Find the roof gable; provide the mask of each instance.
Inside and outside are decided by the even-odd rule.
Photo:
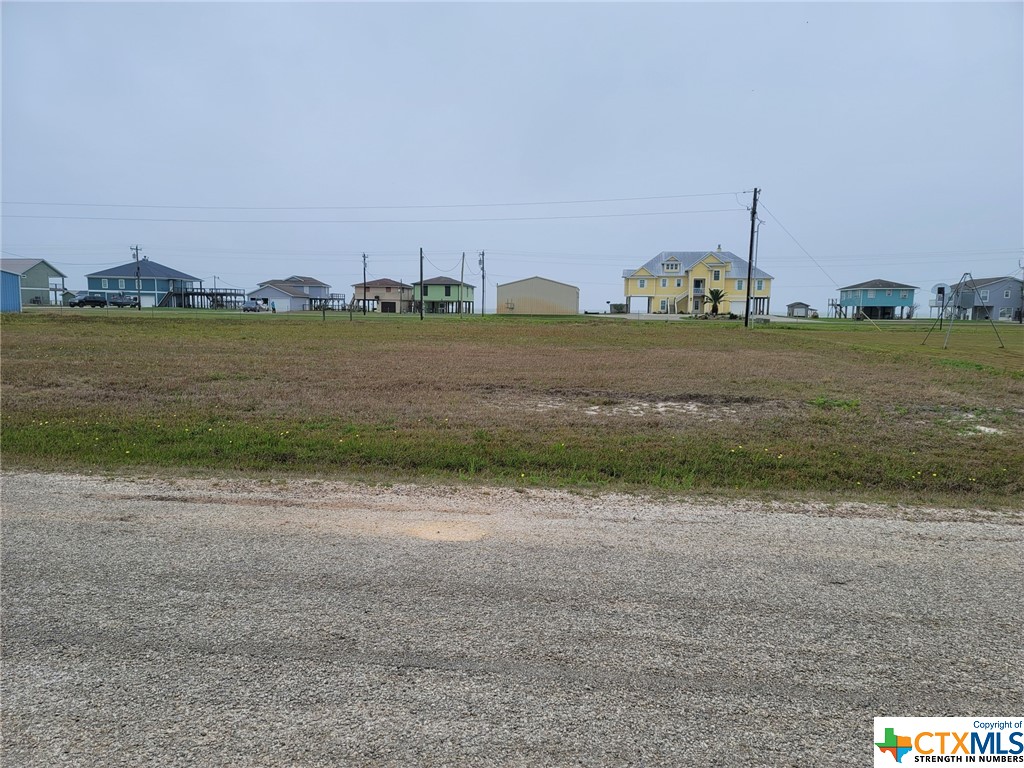
[[[1006,281],[1006,282],[1019,284],[1024,283],[1021,279],[1010,276],[1005,276],[1001,277],[973,279],[973,287],[979,288],[996,284]],[[954,288],[960,287],[963,288],[970,288],[972,284],[969,280],[968,282],[957,282],[950,287]]]
[[[498,287],[504,287],[530,281],[541,281],[555,285],[571,288],[572,289],[578,291],[579,287],[562,282],[539,276],[534,276],[522,279],[498,285]]]
[[[278,286],[282,285],[303,286],[313,286],[329,288],[329,285],[311,277],[293,275],[287,278],[281,279],[272,279],[258,283],[259,286],[272,285]]]
[[[315,278],[307,276],[301,276],[293,275],[279,282],[284,282],[304,285],[329,287],[327,284]]]
[[[201,279],[148,259],[143,259],[137,262],[132,261],[120,266],[85,275],[86,278],[135,278],[138,269],[138,275],[143,278],[171,279],[201,282]]]
[[[269,282],[260,285],[258,289],[249,293],[249,297],[254,296],[266,291],[272,291],[289,298],[308,298],[308,294],[304,293],[301,288]]]
[[[464,285],[471,288],[475,286],[473,286],[448,277],[440,276],[422,281],[426,285]],[[421,283],[417,281],[413,285],[418,285]]]
[[[861,283],[840,288],[839,290],[878,289],[916,289],[919,287],[880,279],[875,279]]]
[[[54,275],[65,278],[68,277],[43,259],[21,258],[2,258],[0,262],[4,271],[19,274],[23,274],[38,265],[44,264],[56,274]]]
[[[389,288],[411,289],[412,286],[387,278],[381,278],[365,282],[366,289],[381,288]],[[365,283],[355,283],[352,287],[356,289],[362,289]]]
[[[663,265],[667,263],[679,263],[683,271],[689,271],[696,264],[711,256],[716,257],[722,264],[729,264],[734,275],[739,278],[739,271],[745,277],[748,266],[748,262],[730,251],[710,251],[663,251],[637,269],[624,271],[623,277],[629,277],[638,276],[642,269],[652,276],[677,276],[681,274],[680,270],[666,271]],[[756,279],[772,279],[772,275],[755,266],[752,271],[752,277]]]

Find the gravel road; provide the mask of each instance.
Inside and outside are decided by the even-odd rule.
[[[884,715],[1021,715],[1024,660],[1021,618],[1024,515],[858,505],[791,505],[713,500],[669,501],[621,495],[579,496],[559,492],[396,486],[378,488],[314,481],[260,482],[231,479],[133,479],[7,472],[2,475],[2,701],[4,766],[518,766],[865,765],[872,759],[872,717]]]

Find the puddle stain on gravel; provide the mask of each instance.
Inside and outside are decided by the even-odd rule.
[[[396,529],[398,532],[431,541],[460,542],[478,541],[487,535],[487,531],[483,527],[459,521],[431,521],[412,525],[407,527]]]
[[[181,504],[210,504],[245,507],[304,509],[308,513],[273,519],[244,520],[246,527],[272,524],[276,527],[290,527],[325,531],[332,530],[365,535],[399,535],[440,542],[470,542],[482,540],[490,531],[484,526],[459,520],[419,520],[411,522],[407,520],[369,520],[323,516],[323,512],[340,512],[356,510],[401,513],[402,507],[392,504],[340,503],[336,501],[306,501],[284,498],[251,497],[239,498],[199,495],[92,493],[85,496],[104,501],[151,501]],[[96,518],[102,522],[141,522],[137,514],[113,516],[106,515]],[[451,508],[431,511],[438,514],[466,515],[475,513]]]

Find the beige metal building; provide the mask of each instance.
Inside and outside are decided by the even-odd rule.
[[[579,288],[574,286],[537,276],[497,285],[497,314],[546,315],[570,315],[579,314]]]

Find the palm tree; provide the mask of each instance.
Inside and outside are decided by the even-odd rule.
[[[712,303],[711,314],[713,316],[717,316],[719,310],[719,306],[726,298],[725,290],[713,288],[708,290],[704,298],[705,303]]]

